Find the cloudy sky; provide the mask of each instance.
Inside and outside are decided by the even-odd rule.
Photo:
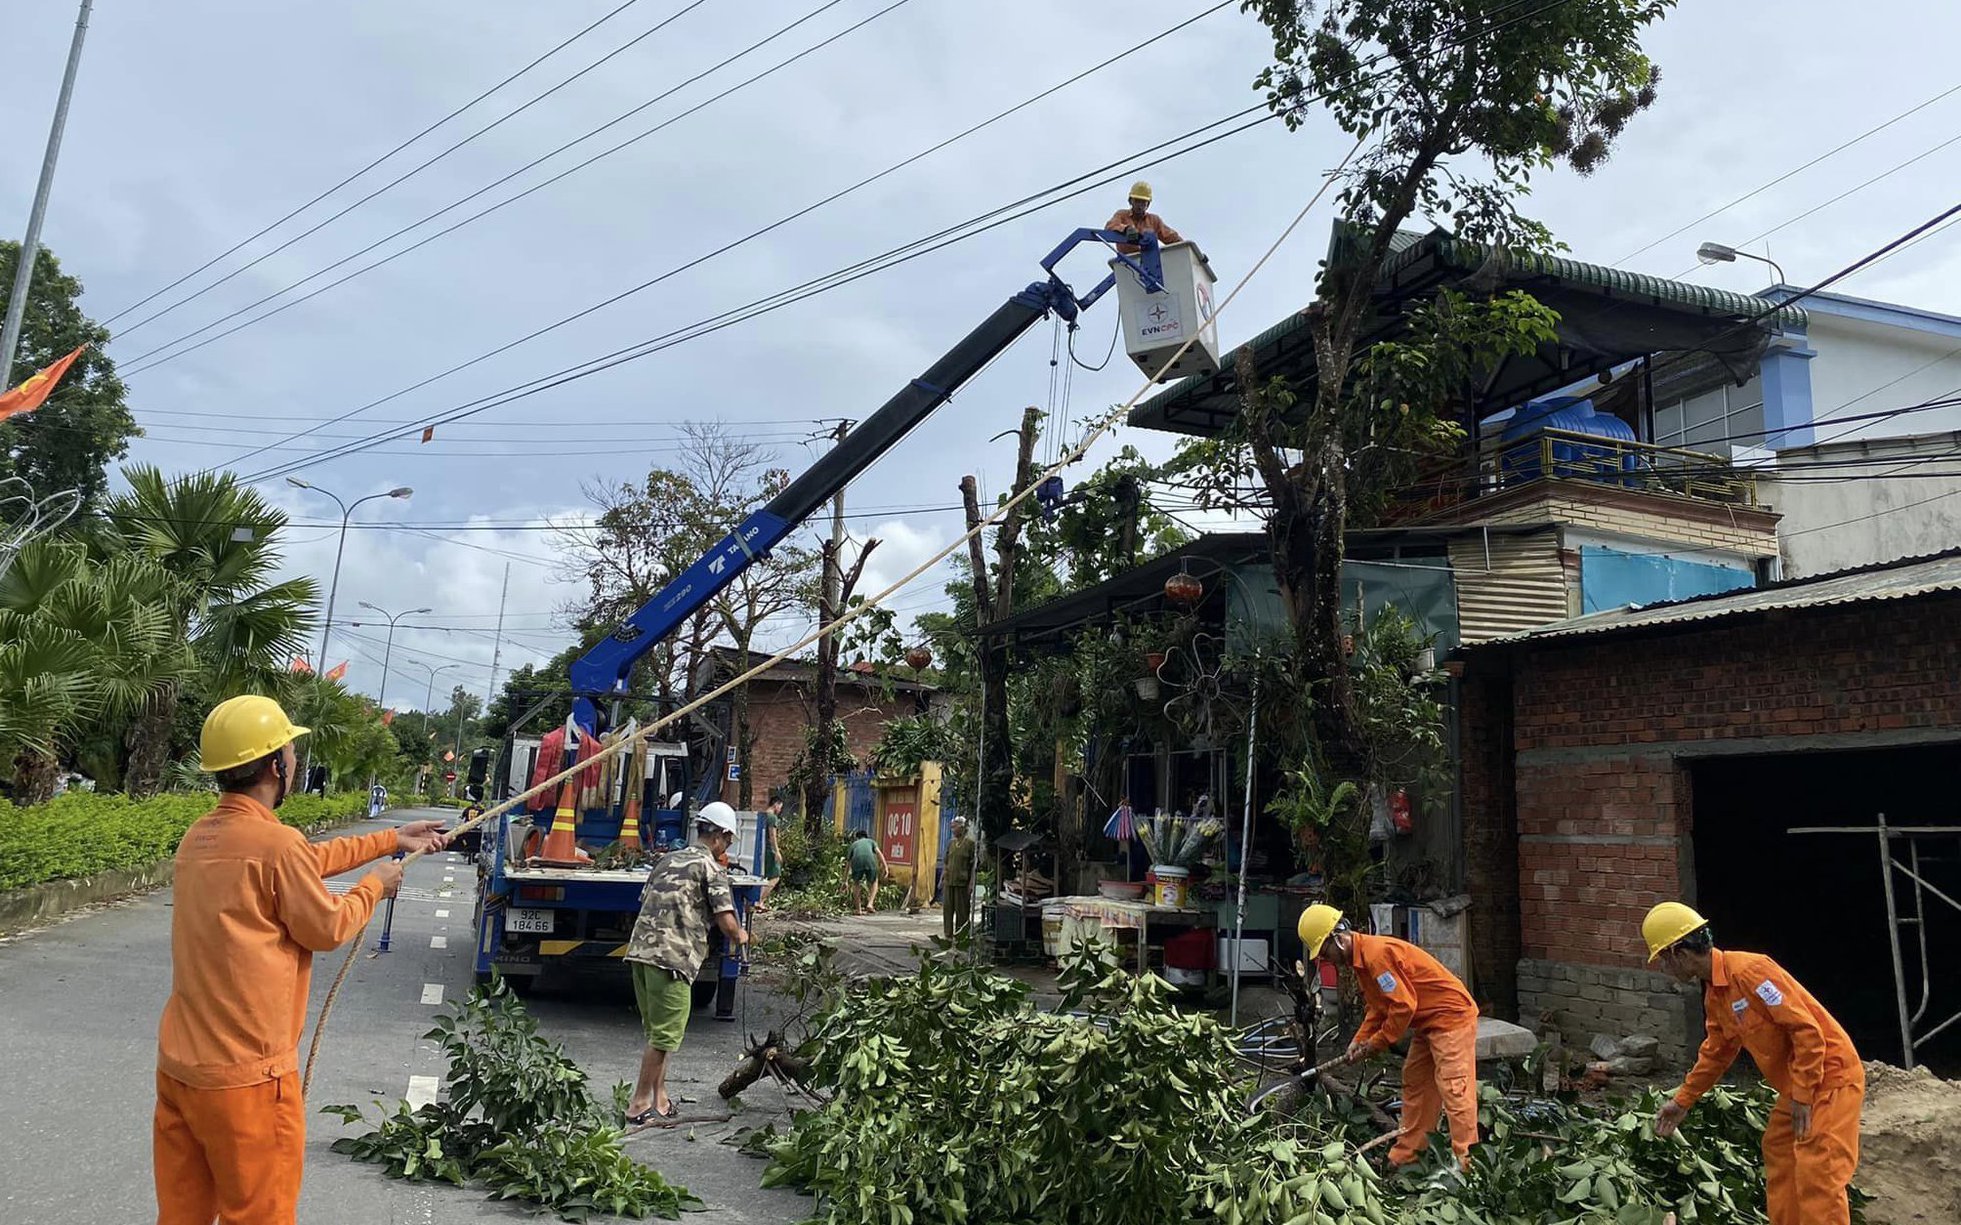
[[[401,429],[778,293],[1098,169],[1128,183],[1144,150],[1252,105],[1265,31],[1233,4],[1142,0],[1115,7],[1039,0],[698,0],[356,0],[334,5],[98,0],[43,240],[87,286],[84,309],[111,324],[136,417],[148,433],[131,455],[174,471],[222,465],[251,476],[296,518],[290,565],[326,579],[339,521],[328,499],[287,486],[278,467],[392,427]],[[826,293],[438,429],[303,468],[302,476],[349,499],[410,484],[413,500],[369,502],[349,535],[337,619],[428,606],[397,635],[390,705],[420,704],[427,682],[486,687],[504,567],[511,579],[503,667],[543,658],[565,641],[553,614],[577,589],[555,581],[555,537],[539,525],[583,514],[582,481],[628,481],[673,458],[679,422],[717,419],[800,470],[819,420],[863,417],[1038,271],[1036,261],[1074,226],[1100,223],[1122,199],[1121,183],[1084,193]],[[1731,202],[1961,83],[1951,57],[1961,13],[1909,0],[1838,3],[1686,3],[1649,40],[1666,73],[1661,98],[1594,178],[1548,174],[1527,205],[1584,259],[1754,291],[1768,280],[1759,266],[1694,267],[1699,240],[1751,246],[1806,285],[1953,202],[1961,91],[1738,203]],[[870,582],[890,582],[954,537],[962,473],[997,491],[1011,475],[1010,429],[1024,404],[1050,405],[1051,332],[1041,326],[850,490],[853,535],[883,538]],[[1273,122],[1141,171],[1157,185],[1158,212],[1203,246],[1228,288],[1302,205],[1347,144],[1319,119],[1292,135]],[[0,95],[0,230],[23,225],[75,12],[71,0],[40,0],[8,9],[10,84]],[[1330,218],[1321,208],[1221,320],[1232,344],[1305,303]],[[1838,287],[1851,293],[1961,313],[1955,241],[1942,234]],[[359,170],[595,21],[596,28],[337,192],[175,288],[135,305]],[[1164,30],[1163,40],[833,203],[811,206]],[[1140,379],[1120,357],[1100,373],[1078,370],[1065,409],[1074,421],[1131,398]],[[383,632],[371,626],[334,631],[357,688],[379,689]],[[1077,350],[1094,364],[1110,341],[1113,310],[1086,315]],[[521,338],[698,259],[702,262],[531,340]],[[908,614],[945,603],[935,578],[895,599]],[[1160,453],[1169,441],[1131,431],[1102,445]],[[1099,271],[1088,258],[1067,269],[1080,288]],[[475,221],[473,215],[561,174],[565,176]],[[715,250],[781,220],[769,233],[704,261]]]

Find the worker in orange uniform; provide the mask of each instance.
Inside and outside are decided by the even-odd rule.
[[[1147,181],[1140,180],[1131,185],[1127,208],[1114,214],[1103,229],[1124,234],[1133,240],[1146,231],[1156,235],[1161,246],[1184,241],[1178,232],[1165,224],[1161,217],[1148,210],[1152,199],[1152,187]],[[1125,254],[1135,254],[1140,248],[1134,243],[1116,243],[1116,249]]]
[[[1352,1064],[1386,1051],[1408,1031],[1412,1039],[1403,1070],[1403,1104],[1398,1137],[1388,1154],[1392,1166],[1411,1165],[1426,1148],[1441,1116],[1448,1115],[1451,1145],[1461,1167],[1468,1167],[1468,1154],[1479,1138],[1476,1072],[1477,1006],[1465,986],[1423,948],[1399,939],[1355,933],[1337,907],[1314,904],[1303,913],[1297,928],[1309,957],[1354,967],[1367,1008],[1366,1018],[1346,1051]]]
[[[173,986],[160,1023],[152,1156],[160,1225],[290,1225],[295,1219],[307,1135],[296,1051],[305,1019],[313,952],[331,950],[361,932],[379,900],[395,895],[402,876],[401,864],[385,861],[338,899],[325,888],[324,879],[399,852],[436,850],[447,844],[438,822],[428,821],[313,845],[273,814],[293,787],[297,769],[293,741],[306,733],[270,698],[248,695],[226,700],[209,713],[201,734],[202,765],[215,775],[222,795],[213,811],[189,827],[176,854],[172,928]]]
[[[1742,1049],[1748,1049],[1763,1077],[1779,1093],[1762,1142],[1767,1184],[1767,1214],[1772,1225],[1847,1225],[1850,1219],[1848,1187],[1858,1164],[1860,1118],[1865,1088],[1864,1064],[1845,1030],[1810,993],[1766,955],[1715,949],[1710,925],[1695,911],[1682,903],[1664,902],[1652,908],[1641,925],[1650,960],[1675,980],[1703,985],[1706,1035],[1693,1070],[1655,1117],[1656,1134],[1670,1137],[1699,1098],[1720,1079]]]

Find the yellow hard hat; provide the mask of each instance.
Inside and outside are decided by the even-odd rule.
[[[213,708],[204,723],[200,737],[201,764],[205,771],[214,773],[250,763],[268,755],[309,732],[308,728],[294,725],[278,702],[268,697],[248,694],[230,698]]]
[[[1128,199],[1142,200],[1148,203],[1152,200],[1153,196],[1151,185],[1147,181],[1139,180],[1132,184],[1128,194]]]
[[[1648,913],[1642,922],[1642,934],[1649,951],[1648,961],[1652,963],[1662,952],[1682,939],[1707,926],[1707,921],[1695,910],[1679,902],[1664,902],[1656,905]]]
[[[1299,920],[1297,929],[1309,959],[1318,958],[1325,942],[1343,921],[1345,916],[1338,908],[1324,904],[1317,904],[1307,907]]]

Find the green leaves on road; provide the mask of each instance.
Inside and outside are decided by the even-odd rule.
[[[677,1218],[682,1211],[700,1207],[700,1200],[625,1154],[621,1141],[627,1086],[616,1086],[608,1103],[595,1099],[584,1072],[557,1043],[539,1036],[537,1023],[501,979],[445,1013],[425,1038],[439,1042],[448,1061],[445,1100],[413,1109],[404,1100],[365,1134],[335,1141],[333,1150],[382,1166],[389,1175],[409,1180],[484,1186],[493,1198],[524,1200],[567,1221],[583,1221],[595,1213],[635,1219]],[[367,1122],[361,1106],[323,1107],[350,1125]]]

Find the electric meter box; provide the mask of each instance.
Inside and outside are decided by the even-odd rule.
[[[1219,347],[1216,326],[1212,319],[1214,275],[1197,245],[1183,241],[1160,249],[1164,290],[1149,293],[1138,273],[1120,259],[1112,259],[1126,351],[1142,372],[1158,381],[1169,382],[1192,375],[1214,373],[1219,367]],[[1197,340],[1166,369],[1165,364],[1195,335]]]

